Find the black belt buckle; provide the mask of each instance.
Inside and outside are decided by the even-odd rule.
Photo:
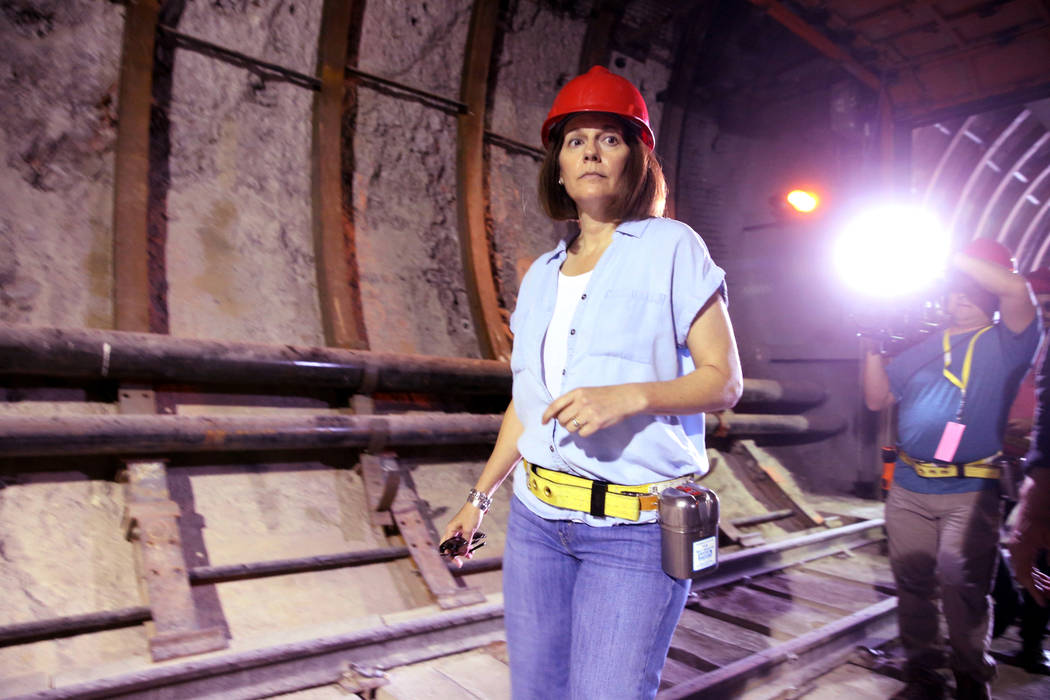
[[[600,481],[593,481],[591,486],[590,495],[590,515],[597,517],[605,517],[605,508],[606,494],[608,489],[609,483]]]

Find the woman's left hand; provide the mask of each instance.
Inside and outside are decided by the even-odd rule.
[[[616,424],[629,417],[643,412],[646,405],[646,398],[641,384],[624,384],[600,387],[588,387],[575,389],[557,398],[549,405],[542,418],[544,425],[553,417],[570,432],[578,433],[582,437],[588,437],[599,430]]]

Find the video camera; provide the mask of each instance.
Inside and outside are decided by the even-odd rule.
[[[878,341],[881,353],[891,357],[900,353],[941,329],[947,317],[943,307],[943,283],[939,283],[925,294],[902,299],[869,301],[849,312],[849,320],[859,337]]]

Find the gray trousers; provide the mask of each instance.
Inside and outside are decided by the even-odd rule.
[[[990,640],[990,592],[998,556],[998,545],[1002,507],[997,488],[970,493],[942,495],[919,494],[895,485],[891,488],[886,504],[885,515],[891,563],[898,591],[898,616],[901,639],[907,658],[906,671],[913,677],[943,665],[944,658],[940,643],[937,598],[941,599],[952,651],[950,662],[952,668],[981,682],[995,677],[995,663],[987,653]]]

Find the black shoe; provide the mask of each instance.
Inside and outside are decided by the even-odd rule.
[[[956,694],[955,696],[957,700],[991,700],[990,686],[988,682],[979,680],[967,674],[955,672],[956,688]]]
[[[1042,649],[1034,650],[1023,650],[1014,655],[1011,660],[1013,664],[1020,667],[1030,674],[1050,676],[1050,661]]]

